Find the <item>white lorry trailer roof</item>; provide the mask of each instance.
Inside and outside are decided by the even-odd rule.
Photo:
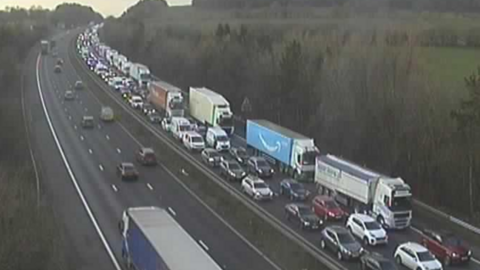
[[[221,269],[215,262],[199,245],[174,219],[165,209],[154,207],[141,207],[127,210],[129,214],[160,256],[164,261],[168,267],[168,269],[183,270],[197,269],[198,270],[219,270]]]
[[[213,91],[208,89],[209,88],[201,87],[202,88],[191,87],[193,90],[206,96],[211,103],[217,105],[229,105],[229,102],[221,95]]]
[[[285,137],[293,139],[311,139],[301,134],[286,128],[278,125],[267,120],[262,120],[264,119],[258,120],[248,120],[255,123],[257,123],[256,124],[267,128],[278,133],[279,133]]]
[[[359,166],[355,164],[339,158],[335,156],[331,155],[320,156],[319,158],[321,161],[329,165],[347,173],[358,178],[362,180],[368,181],[375,180],[382,176],[382,175],[367,169]]]

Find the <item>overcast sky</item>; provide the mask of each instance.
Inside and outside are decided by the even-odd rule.
[[[76,0],[72,1],[60,0],[0,0],[0,9],[3,9],[7,6],[18,6],[28,8],[34,5],[39,5],[46,8],[52,9],[59,4],[65,2],[74,2],[85,5],[92,6],[95,10],[99,12],[105,16],[111,15],[118,16],[129,7],[138,2],[138,0]],[[171,5],[184,5],[192,2],[191,0],[166,0]]]

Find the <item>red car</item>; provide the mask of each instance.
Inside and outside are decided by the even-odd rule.
[[[469,262],[471,258],[471,251],[464,242],[451,233],[449,232],[435,232],[431,230],[424,230],[422,236],[421,242],[423,246],[430,250],[430,252],[434,254],[438,260],[442,261],[444,265],[448,266],[449,265]]]
[[[153,149],[149,148],[141,148],[137,151],[136,156],[137,161],[143,165],[155,165],[158,163],[157,162],[156,156]]]
[[[333,198],[327,196],[321,195],[314,197],[312,203],[315,214],[322,218],[326,220],[330,219],[335,220],[340,220],[347,216],[346,212],[335,202]]]

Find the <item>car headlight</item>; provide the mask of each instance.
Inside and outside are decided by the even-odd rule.
[[[271,190],[269,193],[269,196],[273,196],[273,192]]]
[[[255,194],[256,196],[260,196],[262,194],[260,192],[256,191]]]
[[[211,162],[213,162],[215,160],[212,158],[207,159]]]
[[[327,214],[332,217],[334,216],[334,213],[330,212]]]
[[[259,174],[260,173],[263,173],[262,169],[258,169]]]
[[[346,254],[351,255],[351,251],[350,251],[343,247],[341,247],[341,251]]]
[[[452,257],[458,257],[460,255],[454,252],[453,254],[452,252]]]
[[[241,176],[245,176],[246,174],[247,173],[243,171],[241,174]]]
[[[306,221],[303,222],[304,226],[310,226],[310,222]]]
[[[270,173],[274,173],[274,170],[272,169],[270,169]]]
[[[472,253],[470,249],[467,254],[469,255],[467,256],[471,256]]]

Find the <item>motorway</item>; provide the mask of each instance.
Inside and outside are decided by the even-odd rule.
[[[213,258],[223,269],[279,269],[228,226],[223,219],[219,218],[187,191],[170,172],[159,166],[149,168],[137,166],[141,176],[139,182],[122,182],[115,174],[115,168],[121,161],[134,161],[134,152],[142,146],[142,142],[135,138],[119,123],[104,124],[97,122],[94,130],[83,130],[80,125],[81,117],[88,114],[98,117],[102,103],[89,91],[76,91],[76,98],[72,101],[64,101],[64,94],[79,78],[71,64],[68,55],[69,46],[74,35],[71,33],[57,37],[58,55],[64,59],[64,72],[60,74],[52,73],[56,59],[49,56],[30,57],[28,62],[30,75],[25,86],[25,99],[36,159],[41,173],[41,188],[53,205],[67,243],[66,247],[69,269],[119,269],[124,268],[121,258],[121,237],[118,230],[118,222],[124,209],[133,206],[161,206],[167,208],[175,218]]]

